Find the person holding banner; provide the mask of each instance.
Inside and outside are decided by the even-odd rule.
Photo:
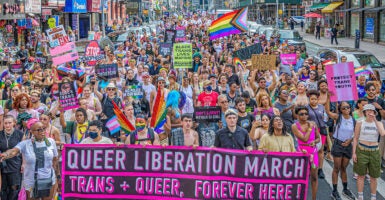
[[[371,200],[376,200],[377,184],[377,178],[379,178],[381,174],[381,156],[379,150],[379,146],[378,139],[380,135],[385,137],[385,132],[384,127],[382,123],[376,119],[376,115],[378,115],[378,113],[375,106],[371,104],[368,104],[364,106],[363,110],[366,120],[357,122],[355,129],[354,137],[353,142],[353,159],[354,163],[353,168],[354,172],[358,174],[357,183],[358,196],[358,200],[364,200],[363,196],[364,184],[365,175],[368,173],[370,177],[370,184]]]

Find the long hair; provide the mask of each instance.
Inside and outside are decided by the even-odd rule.
[[[29,94],[24,93],[20,93],[22,94],[17,95],[15,99],[12,104],[12,108],[18,110],[20,109],[20,103],[23,97],[25,97],[26,98],[28,103],[27,102],[27,107],[25,108],[29,109],[32,108],[32,103],[29,96],[27,95]]]
[[[268,132],[269,135],[273,135],[274,133],[274,128],[273,123],[274,125],[274,120],[277,118],[281,118],[283,120],[279,115],[273,115],[275,116],[271,116],[273,117],[271,118],[269,127]],[[284,123],[283,121],[282,124],[283,122],[282,135],[286,136],[288,135],[285,124]]]

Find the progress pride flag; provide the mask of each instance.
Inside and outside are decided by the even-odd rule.
[[[306,199],[307,187],[309,172],[309,157],[302,153],[272,153],[266,154],[257,151],[253,152],[224,149],[198,148],[194,150],[188,147],[172,147],[148,146],[144,147],[138,146],[92,145],[65,145],[63,152],[63,162],[62,197],[67,198],[98,199],[178,199],[182,198],[197,199]]]

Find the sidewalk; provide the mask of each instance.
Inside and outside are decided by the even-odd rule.
[[[372,43],[368,42],[360,41],[360,49],[372,53],[381,63],[385,63],[385,46]],[[338,46],[334,43],[334,45],[331,45],[331,39],[329,38],[321,37],[321,40],[316,40],[314,35],[312,34],[305,34],[307,33],[299,31],[299,33],[303,36],[303,40],[305,40],[311,43],[324,47],[334,47]],[[348,38],[337,38],[340,47],[350,47],[354,48],[354,43],[355,43],[354,39]]]

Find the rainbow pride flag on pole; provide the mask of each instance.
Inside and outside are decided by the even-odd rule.
[[[373,69],[369,66],[363,66],[355,68],[355,75],[358,76],[367,74],[371,74],[373,73]]]
[[[126,117],[123,113],[122,111],[113,100],[112,103],[114,107],[113,110],[116,116],[115,116],[117,121],[120,125],[120,129],[124,131],[127,135],[128,134],[132,132],[135,131],[135,128],[131,123]]]
[[[223,37],[228,36],[234,34],[239,34],[248,30],[247,25],[247,15],[248,9],[246,6],[245,8],[224,14],[219,18],[212,22],[211,26],[208,28],[210,37],[210,40],[214,40]]]

